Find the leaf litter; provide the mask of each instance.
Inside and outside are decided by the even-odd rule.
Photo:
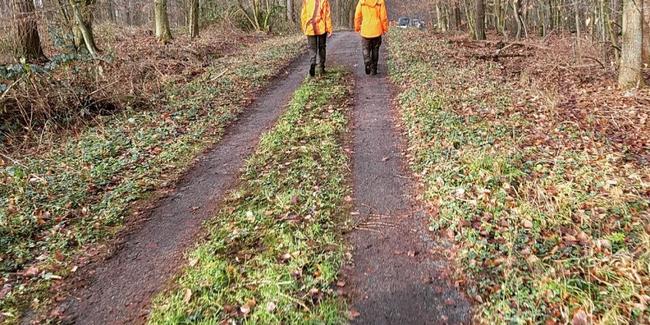
[[[447,233],[456,242],[457,280],[476,301],[475,321],[487,323],[527,322],[534,323],[639,323],[650,318],[650,231],[650,168],[647,163],[649,132],[647,121],[649,90],[640,90],[631,97],[616,91],[611,74],[598,68],[585,70],[568,61],[562,40],[554,40],[554,50],[544,51],[532,46],[516,50],[527,52],[523,57],[486,60],[484,54],[495,52],[494,44],[447,39],[414,31],[392,31],[391,76],[399,88],[398,100],[409,143],[410,162],[426,189],[425,198],[439,213],[431,222],[431,230]]]
[[[183,172],[204,149],[219,140],[225,126],[234,120],[260,88],[302,52],[302,38],[292,36],[266,39],[255,45],[258,50],[254,54],[246,48],[252,44],[243,43],[234,54],[217,57],[179,88],[176,80],[165,82],[152,108],[129,108],[119,114],[103,116],[69,134],[55,130],[43,130],[43,136],[52,138],[50,145],[24,148],[18,144],[3,147],[2,157],[12,157],[0,165],[0,287],[10,284],[11,288],[0,301],[0,310],[13,316],[3,318],[4,323],[17,321],[24,310],[44,308],[53,298],[47,290],[60,287],[61,280],[98,254],[104,241],[115,236],[129,218],[132,206],[145,206],[144,201],[154,197],[153,191],[169,185]],[[223,71],[226,66],[229,70],[217,80],[211,80],[214,71]]]

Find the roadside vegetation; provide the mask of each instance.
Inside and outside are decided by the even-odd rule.
[[[48,301],[47,289],[56,287],[94,252],[88,248],[115,235],[131,214],[130,209],[136,203],[140,204],[156,190],[171,184],[202,151],[219,140],[224,128],[244,109],[258,91],[303,51],[303,39],[299,37],[262,37],[243,34],[223,34],[222,41],[234,47],[228,51],[216,49],[205,43],[205,57],[200,64],[186,64],[187,60],[132,61],[127,57],[121,57],[121,61],[133,67],[133,73],[157,71],[160,80],[142,79],[137,92],[128,96],[140,98],[145,105],[136,106],[126,105],[111,114],[95,116],[71,128],[39,128],[37,132],[30,132],[3,147],[0,153],[0,316],[0,322],[15,322],[26,308],[37,309]],[[54,77],[74,74],[80,62],[53,73]],[[131,53],[143,54],[156,44],[125,43],[139,49]],[[182,43],[170,48],[183,52]],[[60,79],[55,82],[78,80],[74,75],[68,79]],[[151,63],[145,70],[136,66]],[[166,63],[174,62],[175,66],[163,68]],[[123,89],[129,86],[120,84],[114,87]],[[152,90],[146,86],[160,87]],[[67,94],[69,89],[60,92]]]
[[[539,323],[608,324],[645,323],[650,317],[650,168],[648,164],[649,140],[647,100],[650,94],[642,89],[632,98],[614,90],[616,86],[611,76],[593,69],[574,68],[562,51],[571,47],[558,45],[552,53],[525,45],[515,58],[492,58],[482,54],[494,52],[494,44],[442,39],[422,32],[393,30],[390,36],[391,46],[390,75],[399,88],[398,102],[408,137],[412,168],[420,176],[424,189],[423,197],[439,212],[431,221],[431,230],[450,237],[456,244],[457,279],[476,302],[475,321],[483,323]]]
[[[346,177],[349,173],[349,159],[343,147],[350,96],[350,77],[344,72],[334,71],[321,78],[307,80],[296,92],[286,112],[275,127],[261,139],[258,149],[248,161],[241,177],[241,183],[228,197],[220,211],[207,227],[207,239],[188,255],[189,264],[180,277],[176,288],[158,298],[150,320],[151,324],[192,323],[213,324],[231,322],[253,324],[265,324],[340,323],[344,321],[344,305],[336,296],[336,283],[339,270],[346,257],[341,237],[349,214],[348,199],[350,192]]]

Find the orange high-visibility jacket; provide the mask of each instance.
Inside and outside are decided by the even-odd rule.
[[[388,31],[389,24],[385,0],[359,0],[356,8],[355,17],[355,31],[360,32],[361,36],[367,38],[373,38],[381,36]]]
[[[328,0],[303,0],[301,16],[302,30],[306,36],[311,36],[322,35],[326,33],[332,33],[333,30],[330,9],[330,5]]]

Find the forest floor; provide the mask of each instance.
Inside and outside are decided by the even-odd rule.
[[[303,53],[303,38],[294,36],[272,38],[238,32],[207,31],[196,45],[182,39],[167,47],[158,44],[145,34],[122,35],[116,42],[114,65],[105,70],[111,88],[83,80],[87,62],[70,62],[46,75],[26,75],[28,89],[33,83],[52,96],[75,97],[75,92],[84,93],[83,82],[92,86],[93,102],[111,103],[116,110],[88,116],[67,116],[72,122],[40,126],[27,125],[25,132],[3,132],[5,141],[0,162],[2,204],[0,210],[0,318],[4,322],[17,322],[28,311],[40,312],[65,298],[63,288],[91,263],[113,255],[120,247],[122,240],[145,223],[153,206],[176,188],[176,183],[188,169],[198,163],[194,160],[224,137],[226,127],[238,118],[256,96],[276,76],[285,72],[288,65]],[[12,98],[20,102],[23,90],[17,85],[8,94],[10,106]],[[38,113],[38,95],[22,102],[32,103]],[[199,218],[209,212],[189,210]],[[56,308],[48,317],[56,317],[62,312]],[[263,120],[256,123],[260,129],[266,126]],[[246,146],[228,153],[246,150]],[[260,117],[273,120],[264,113]]]
[[[626,93],[617,91],[614,72],[591,59],[576,60],[569,41],[562,39],[550,40],[551,44],[537,43],[507,45],[500,42],[476,42],[461,38],[448,38],[416,32],[395,32],[391,34],[392,49],[391,76],[400,93],[397,98],[408,138],[411,163],[423,186],[423,197],[438,211],[431,221],[431,230],[455,241],[456,279],[475,303],[474,318],[487,323],[513,322],[536,323],[611,324],[646,323],[650,317],[650,126],[650,93],[647,89]]]
[[[102,117],[53,143],[30,149],[11,137],[1,163],[3,204],[1,229],[0,322],[43,321],[95,324],[156,323],[453,323],[642,323],[650,318],[650,128],[648,124],[650,91],[620,93],[607,66],[593,57],[575,61],[568,43],[560,38],[528,43],[477,42],[418,31],[393,30],[388,35],[379,76],[365,76],[357,34],[341,32],[329,41],[329,73],[308,79],[303,37],[251,39],[192,69],[172,69],[181,73],[160,87],[159,105]],[[56,139],[44,129],[42,138]]]

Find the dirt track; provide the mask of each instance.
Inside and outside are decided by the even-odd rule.
[[[438,245],[427,231],[428,216],[413,199],[413,185],[409,180],[409,173],[405,165],[400,147],[401,142],[392,108],[391,89],[387,76],[385,49],[380,60],[380,74],[376,76],[365,76],[359,39],[356,34],[345,33],[339,47],[330,51],[333,60],[353,71],[356,81],[353,133],[353,178],[356,209],[359,213],[357,229],[348,236],[353,248],[353,264],[344,273],[350,287],[351,302],[355,311],[360,313],[353,323],[366,324],[400,324],[469,323],[469,304],[449,282],[444,276],[447,264],[443,257],[432,255],[432,249]]]
[[[356,88],[353,139],[354,155],[353,179],[356,209],[360,212],[357,229],[348,236],[353,247],[353,263],[345,272],[352,306],[361,314],[354,323],[373,324],[399,324],[464,323],[469,321],[469,305],[443,276],[446,265],[444,259],[433,255],[430,250],[436,245],[426,230],[428,217],[411,199],[412,189],[400,150],[400,142],[391,107],[391,93],[383,57],[379,77],[364,75],[358,36],[353,33],[341,33],[329,42],[329,63],[341,65],[354,72]],[[198,239],[203,221],[211,217],[225,194],[234,184],[245,159],[252,153],[262,133],[273,125],[306,73],[307,60],[303,57],[252,105],[234,125],[229,128],[221,142],[204,156],[185,176],[174,193],[161,201],[141,226],[126,237],[124,243],[114,255],[90,269],[89,275],[74,296],[62,305],[66,322],[81,324],[130,324],[146,322],[151,298],[165,287],[185,261],[183,255]]]
[[[150,299],[163,288],[185,262],[183,255],[199,238],[203,222],[215,214],[217,206],[236,181],[245,160],[253,151],[262,133],[272,127],[295,90],[303,80],[306,62],[303,56],[287,70],[287,74],[278,78],[272,87],[259,96],[253,105],[244,112],[237,122],[226,130],[226,134],[216,147],[205,154],[200,160],[181,180],[175,192],[164,199],[146,217],[147,221],[125,238],[124,243],[115,254],[95,267],[82,288],[63,304],[64,317],[68,323],[85,324],[131,324],[144,322],[149,314]]]

